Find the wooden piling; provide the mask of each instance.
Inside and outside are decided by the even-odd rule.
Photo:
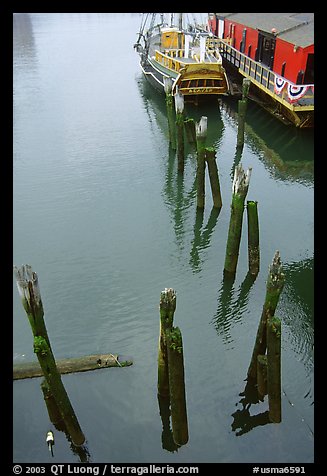
[[[53,355],[48,335],[43,317],[44,315],[37,274],[33,272],[31,266],[27,265],[23,265],[20,269],[14,266],[14,273],[16,277],[17,285],[22,301],[23,306],[27,314],[32,330],[34,337],[34,349],[44,376],[54,397],[65,424],[74,444],[77,445],[82,445],[86,439],[80,427],[76,416],[65,389]]]
[[[247,201],[247,211],[248,233],[248,268],[250,273],[255,276],[258,274],[260,265],[260,259],[259,236],[259,225],[258,218],[257,201]]]
[[[196,137],[195,122],[193,118],[186,118],[188,119],[184,119],[184,131],[185,129],[187,139],[189,143],[195,145],[196,147]]]
[[[50,420],[58,430],[63,431],[66,429],[65,424],[57,404],[49,386],[45,378],[41,381],[41,388],[48,412],[49,418]]]
[[[188,428],[186,402],[184,372],[183,349],[182,337],[180,329],[177,326],[170,329],[167,329],[166,334],[168,358],[170,399],[173,437],[176,444],[183,445],[187,443],[188,439]]]
[[[258,355],[257,358],[257,389],[260,400],[263,400],[265,395],[267,395],[267,356],[265,355]]]
[[[178,90],[175,95],[176,124],[177,148],[178,172],[183,173],[184,171],[184,117],[183,113],[184,109],[184,97]]]
[[[175,128],[174,107],[174,101],[172,93],[172,79],[164,76],[164,87],[166,98],[167,117],[168,121],[169,137],[169,141],[171,146],[173,150],[176,150],[176,132]]]
[[[158,361],[158,386],[157,384],[158,394],[163,397],[169,396],[169,385],[168,362],[166,339],[166,331],[172,328],[174,314],[176,307],[176,292],[171,288],[165,288],[165,290],[161,292],[160,305],[160,329],[159,338]]]
[[[267,386],[268,392],[269,414],[270,422],[277,423],[281,422],[281,323],[279,318],[272,316],[267,319]]]
[[[250,167],[245,174],[241,164],[238,164],[235,168],[234,178],[232,188],[232,197],[230,221],[227,242],[224,268],[224,272],[230,275],[234,275],[236,271],[238,259],[242,228],[242,224],[244,209],[244,203],[248,190],[251,173],[252,169]]]
[[[197,170],[196,174],[197,190],[197,208],[204,208],[205,202],[205,168],[206,164],[205,159],[205,144],[207,133],[207,116],[202,116],[200,120],[196,125],[197,156]]]
[[[222,202],[219,179],[218,169],[215,157],[215,149],[212,147],[205,147],[205,159],[208,165],[208,169],[211,187],[213,202],[213,206],[217,208],[222,208]]]
[[[266,293],[265,300],[258,328],[254,347],[247,375],[249,379],[256,381],[257,377],[257,356],[265,354],[267,346],[266,329],[267,319],[274,316],[275,312],[281,292],[282,292],[285,280],[285,276],[282,270],[280,255],[278,249],[275,253],[272,263],[269,268],[269,271],[266,288]]]
[[[251,82],[248,78],[244,78],[243,80],[242,87],[242,99],[238,101],[238,121],[237,144],[237,148],[243,148],[244,142],[244,134],[245,118],[247,106],[247,98]]]

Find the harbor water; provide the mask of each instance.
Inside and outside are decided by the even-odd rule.
[[[30,264],[38,276],[49,336],[56,359],[109,352],[132,358],[133,366],[64,375],[63,381],[87,442],[78,449],[50,422],[40,385],[41,377],[13,382],[13,462],[46,463],[100,462],[125,463],[305,463],[314,462],[313,321],[314,216],[313,211],[313,131],[287,127],[253,103],[248,104],[242,160],[243,169],[253,168],[247,198],[258,202],[260,237],[260,272],[254,281],[248,277],[246,212],[244,218],[236,279],[229,283],[222,279],[230,214],[233,173],[236,161],[237,101],[230,97],[185,107],[185,115],[199,121],[202,115],[208,118],[207,146],[215,147],[223,205],[219,213],[214,210],[207,176],[204,214],[196,210],[196,154],[191,144],[187,144],[184,176],[177,174],[177,159],[170,147],[165,99],[146,82],[141,73],[138,56],[133,48],[141,22],[141,13],[18,13],[13,16],[14,155],[13,160],[13,248],[15,265]],[[246,377],[265,296],[269,268],[276,250],[280,252],[286,282],[275,313],[282,323],[282,422],[274,425],[267,420],[268,401],[256,402],[245,392]],[[184,446],[174,444],[168,417],[163,421],[157,396],[157,369],[160,292],[169,286],[176,291],[177,301],[174,322],[181,330],[183,338],[186,401],[189,439]],[[35,360],[32,333],[13,278],[13,364]],[[55,442],[53,458],[44,440],[48,430],[54,431]]]

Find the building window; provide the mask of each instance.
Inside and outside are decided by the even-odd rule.
[[[285,74],[286,62],[284,61],[282,64],[281,72],[281,76],[283,76],[284,78]]]

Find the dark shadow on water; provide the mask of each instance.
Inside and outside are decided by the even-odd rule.
[[[237,410],[232,414],[233,420],[231,427],[236,436],[241,436],[246,433],[258,426],[262,426],[270,423],[268,410],[259,414],[251,415],[250,410],[251,405],[255,404],[260,403],[258,396],[256,385],[251,381],[247,380],[244,391],[239,394],[242,398],[237,405],[241,404],[242,408]]]
[[[173,436],[172,430],[170,424],[170,414],[171,416],[170,407],[170,397],[164,397],[157,395],[158,399],[159,411],[162,423],[162,448],[170,452],[177,452],[180,446],[175,443]]]
[[[192,241],[191,249],[190,254],[190,264],[192,268],[195,273],[201,271],[201,259],[200,255],[201,251],[202,251],[210,246],[210,239],[216,225],[219,214],[220,214],[221,208],[212,207],[212,209],[206,225],[203,231],[201,231],[203,226],[204,214],[204,209],[196,208],[196,214],[194,228],[194,237]]]

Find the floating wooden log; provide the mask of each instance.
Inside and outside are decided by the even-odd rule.
[[[242,229],[242,225],[245,199],[248,191],[249,183],[252,169],[250,167],[245,174],[241,163],[235,167],[234,178],[232,188],[232,196],[231,211],[225,258],[224,271],[230,275],[235,275],[238,261],[240,244]]]
[[[197,156],[197,170],[196,174],[197,190],[197,208],[204,208],[205,202],[205,168],[206,164],[205,159],[205,144],[207,133],[207,116],[202,116],[200,120],[196,125]]]
[[[122,367],[129,366],[133,364],[132,360],[120,356],[116,354],[93,354],[95,355],[81,356],[83,357],[60,359],[56,360],[57,369],[61,374],[65,374],[88,371],[105,368],[114,367]],[[13,378],[14,380],[38,377],[43,376],[43,372],[38,362],[16,363],[13,368]]]
[[[161,292],[160,305],[160,324],[158,358],[158,385],[157,387],[159,395],[165,397],[169,396],[169,384],[168,361],[166,338],[166,331],[172,328],[174,314],[176,307],[176,292],[171,288],[165,288],[165,290]]]
[[[166,334],[169,372],[169,380],[170,398],[173,438],[176,444],[183,445],[187,443],[188,439],[188,428],[186,402],[184,372],[183,347],[181,331],[178,327],[172,327],[171,329],[167,329]]]
[[[269,409],[269,418],[271,422],[276,423],[281,422],[281,323],[279,318],[273,316],[268,318],[266,326],[267,328],[267,385]]]
[[[249,379],[257,380],[257,356],[265,354],[267,346],[266,331],[267,318],[274,316],[280,295],[283,289],[285,280],[285,276],[282,270],[280,255],[278,249],[275,253],[272,263],[269,268],[269,271],[266,288],[266,293],[265,300],[258,328],[254,347],[250,364],[247,375]]]
[[[248,267],[250,274],[255,276],[258,274],[260,266],[260,259],[259,236],[259,226],[257,205],[257,201],[247,201],[247,210],[248,232]]]
[[[22,301],[23,306],[27,314],[32,330],[34,337],[34,350],[45,378],[58,407],[73,442],[77,446],[82,445],[85,441],[85,437],[80,427],[79,423],[64,386],[53,355],[45,324],[43,308],[38,282],[37,274],[33,271],[30,265],[24,265],[20,268],[14,267],[14,273],[16,277],[17,285]]]
[[[215,208],[222,208],[222,202],[219,179],[218,169],[215,157],[215,149],[212,147],[205,147],[205,159],[208,165],[208,169],[211,187],[212,192],[213,204]]]
[[[184,97],[178,90],[175,96],[176,123],[177,148],[178,172],[183,173],[184,171],[184,117],[183,113],[184,109]]]

